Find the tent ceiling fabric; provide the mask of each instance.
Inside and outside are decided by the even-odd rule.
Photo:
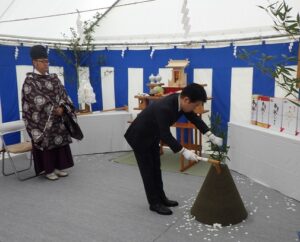
[[[272,20],[258,5],[267,6],[270,2],[266,0],[253,0],[249,1],[231,0],[222,1],[218,0],[203,1],[195,0],[187,0],[187,4],[189,20],[191,27],[190,32],[185,39],[182,21],[182,7],[184,0],[121,0],[118,5],[125,5],[129,3],[142,2],[143,3],[117,7],[113,8],[101,21],[99,27],[97,27],[94,35],[96,43],[137,43],[160,42],[183,41],[196,41],[226,39],[245,38],[279,34],[272,29]],[[25,36],[34,39],[39,39],[43,40],[50,39],[58,39],[63,40],[63,33],[69,35],[70,33],[70,27],[76,27],[76,22],[77,14],[67,15],[55,17],[20,21],[7,23],[2,21],[73,12],[77,9],[80,11],[85,10],[107,7],[111,6],[116,0],[107,0],[103,1],[95,0],[84,1],[78,0],[67,0],[63,1],[55,0],[46,0],[42,1],[34,0],[1,0],[0,11],[0,36]],[[287,4],[292,7],[295,13],[299,12],[300,8],[300,0],[286,0]],[[87,20],[92,18],[96,11],[81,14],[82,20]],[[102,9],[99,13],[104,13],[107,9]]]
[[[106,1],[92,0],[85,1],[79,0],[67,0],[63,1],[57,0],[25,0],[27,1],[19,0],[1,0],[0,11],[0,35],[24,36],[33,38],[56,39],[63,39],[63,34],[70,35],[70,27],[76,28],[76,24],[77,14],[66,15],[54,17],[28,20],[6,23],[1,23],[1,21],[29,18],[74,12],[77,10],[82,11],[93,9],[109,7],[116,1],[114,0],[104,0]],[[97,11],[92,11],[90,12],[81,13],[81,18],[83,21],[91,19],[95,15]],[[98,10],[99,13],[104,13],[107,9]],[[9,8],[3,16],[1,15],[7,8],[8,6]]]
[[[187,38],[184,38],[184,32],[182,22],[181,24],[182,17],[181,8],[182,10],[183,0],[158,0],[139,5],[132,5],[125,7],[113,9],[107,17],[103,19],[102,23],[95,32],[95,36],[98,41],[111,42],[122,42],[126,43],[137,42],[169,41],[202,40],[209,40],[243,38],[271,35],[278,34],[272,27],[273,23],[271,19],[258,5],[268,6],[269,2],[265,0],[253,0],[249,1],[231,0],[222,1],[218,0],[203,1],[195,0],[187,0],[187,6],[189,10],[188,15],[190,19],[191,30]],[[300,0],[287,0],[286,2],[297,12],[299,12],[300,4]],[[132,2],[132,0],[123,0],[122,3],[127,2]]]

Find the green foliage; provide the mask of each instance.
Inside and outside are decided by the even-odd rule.
[[[298,94],[299,90],[298,90],[297,86],[300,81],[300,79],[295,77],[296,75],[296,70],[291,68],[287,67],[288,63],[294,62],[296,65],[297,61],[297,56],[291,56],[281,55],[281,59],[276,56],[267,55],[264,53],[259,53],[256,51],[248,51],[245,49],[240,49],[237,56],[242,60],[247,61],[249,65],[254,67],[260,70],[264,74],[270,77],[276,81],[278,85],[282,88],[287,92],[286,96],[292,96],[298,99]]]
[[[76,80],[77,78],[77,86],[79,81],[78,79],[79,77],[79,69],[80,65],[84,64],[90,56],[92,52],[95,48],[93,35],[95,28],[98,24],[101,18],[100,12],[99,14],[98,12],[94,15],[92,20],[84,21],[83,24],[83,33],[82,40],[74,28],[70,28],[71,38],[67,38],[66,34],[62,34],[68,43],[68,48],[72,53],[71,57],[67,55],[65,51],[63,51],[62,45],[56,44],[55,49],[59,55],[63,58],[66,63],[73,66],[76,70],[77,75]],[[102,61],[99,57],[99,62]]]
[[[292,96],[298,99],[299,97],[299,90],[297,86],[300,82],[300,78],[296,78],[295,71],[294,69],[287,67],[288,63],[295,62],[296,65],[298,60],[297,56],[291,56],[281,55],[281,59],[274,56],[267,55],[264,53],[258,53],[258,51],[248,51],[245,49],[241,49],[243,50],[239,50],[237,57],[248,62],[250,66],[252,66],[258,69],[263,73],[274,79],[280,87],[284,89],[287,93],[286,97],[287,96]],[[289,7],[284,1],[280,3],[276,2],[271,4],[266,7],[258,6],[265,11],[272,18],[274,25],[274,29],[279,32],[287,34],[291,39],[295,40],[299,38],[300,32],[300,17],[298,13],[295,19],[291,13],[293,8]]]
[[[276,2],[271,4],[266,7],[261,6],[257,6],[259,7],[266,11],[268,15],[272,18],[274,24],[273,28],[277,31],[280,32],[284,32],[295,39],[300,33],[300,19],[299,12],[296,17],[296,18],[293,17],[291,11],[292,11],[292,7],[288,6],[284,1],[280,3],[278,1]]]
[[[101,18],[101,15],[97,12],[93,18],[93,20],[84,21],[83,26],[83,39],[82,41],[80,37],[74,28],[70,28],[71,34],[71,38],[69,42],[69,48],[73,53],[75,58],[75,62],[76,66],[78,66],[86,60],[94,49],[95,47],[93,43],[92,43],[94,39],[93,36],[94,30],[95,32],[95,27],[97,27],[99,22]]]
[[[210,117],[211,127],[211,132],[215,135],[219,137],[223,138],[223,145],[220,147],[214,144],[210,141],[207,142],[210,144],[210,150],[208,150],[210,154],[209,157],[212,159],[218,160],[225,164],[226,160],[230,160],[229,156],[228,158],[228,153],[230,146],[227,145],[225,141],[227,140],[227,136],[221,126],[222,120],[220,115],[218,114],[217,114]]]

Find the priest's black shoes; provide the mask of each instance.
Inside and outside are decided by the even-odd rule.
[[[173,207],[178,206],[178,202],[177,201],[169,200],[168,198],[164,198],[163,200],[162,198],[162,204],[168,207]]]
[[[157,204],[150,205],[150,210],[159,213],[157,214],[166,215],[171,215],[172,213],[172,212],[169,208],[162,204],[159,203]]]

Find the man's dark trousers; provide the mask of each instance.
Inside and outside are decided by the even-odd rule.
[[[134,150],[134,152],[143,181],[146,194],[148,201],[150,205],[161,203],[161,199],[164,199],[166,196],[163,189],[163,184],[161,171],[160,164],[161,166],[160,157],[160,153],[159,140],[156,141],[158,142],[154,142],[149,149],[142,151],[138,150]]]

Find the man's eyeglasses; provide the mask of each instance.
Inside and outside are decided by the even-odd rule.
[[[43,60],[35,60],[38,62],[45,64],[49,64],[49,60],[45,60],[47,59]]]

